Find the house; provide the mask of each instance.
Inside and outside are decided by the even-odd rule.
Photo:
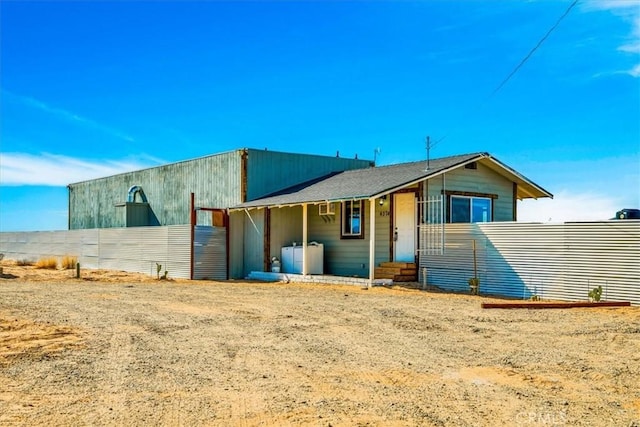
[[[475,153],[436,159],[378,167],[368,160],[244,149],[69,185],[69,230],[79,229],[194,224],[226,227],[228,250],[227,269],[229,278],[242,278],[254,271],[271,272],[273,260],[282,261],[282,273],[319,274],[365,278],[386,277],[415,281],[416,258],[419,251],[439,246],[445,223],[515,221],[517,217],[517,201],[526,198],[553,197],[550,193],[487,153]],[[430,223],[426,233],[418,226]]]
[[[269,259],[279,259],[292,249],[281,249],[298,246],[299,266],[285,266],[285,273],[309,274],[314,257],[309,254],[317,251],[313,246],[309,250],[308,242],[322,244],[322,274],[368,278],[393,278],[405,281],[415,281],[418,251],[437,250],[443,243],[444,223],[504,222],[517,220],[517,201],[528,198],[553,197],[550,193],[487,153],[474,153],[431,160],[344,171],[293,186],[284,190],[230,207],[231,216],[244,213],[252,219],[254,230],[245,230],[254,234],[253,257],[262,259],[266,272]]]
[[[25,260],[73,254],[84,268],[100,268],[158,274],[160,267],[173,278],[221,280],[232,278],[281,279],[317,283],[372,285],[377,280],[418,281],[421,287],[432,286],[455,292],[469,292],[472,278],[480,294],[525,298],[585,301],[589,291],[602,287],[604,300],[640,302],[637,280],[640,275],[640,219],[555,223],[517,222],[518,200],[552,197],[550,193],[486,152],[481,152],[379,167],[369,160],[242,149],[225,153],[69,185],[69,230],[0,233],[0,250],[8,259]]]

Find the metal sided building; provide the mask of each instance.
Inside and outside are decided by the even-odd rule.
[[[270,151],[245,148],[218,154],[68,185],[69,217],[69,230],[105,228],[178,225],[193,223],[192,212],[197,212],[196,222],[200,225],[214,225],[215,219],[210,210],[215,209],[225,210],[230,207],[266,196],[289,187],[293,184],[311,181],[341,171],[372,167],[372,162],[368,160]],[[250,250],[258,234],[250,230],[258,231],[265,225],[262,218],[254,218],[242,211],[229,215],[229,278],[242,278],[251,270],[263,268],[263,257]]]

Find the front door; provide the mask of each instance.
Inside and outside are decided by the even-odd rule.
[[[394,261],[403,262],[415,262],[416,225],[415,202],[415,193],[399,193],[394,195]]]

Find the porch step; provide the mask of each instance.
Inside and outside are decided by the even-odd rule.
[[[375,279],[391,279],[395,282],[410,282],[417,281],[417,268],[415,263],[403,262],[384,262],[379,264],[381,265],[375,268],[374,275]]]

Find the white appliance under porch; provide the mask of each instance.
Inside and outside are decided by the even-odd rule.
[[[281,248],[282,273],[302,274],[303,262],[303,246],[288,246]],[[307,274],[323,274],[324,252],[323,244],[312,242],[307,245]]]

